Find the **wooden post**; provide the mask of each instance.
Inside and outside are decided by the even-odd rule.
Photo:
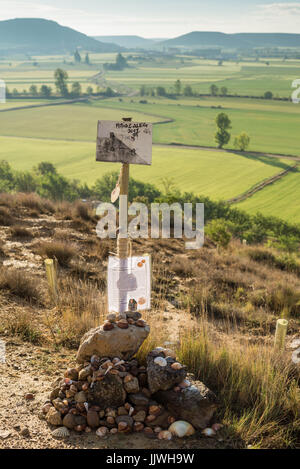
[[[128,200],[129,178],[129,163],[123,163],[122,165],[120,179],[119,217],[119,227],[120,229],[117,240],[117,256],[121,259],[128,258],[128,236],[127,232],[128,214]],[[121,224],[122,220],[126,225],[126,233],[122,229]],[[124,121],[128,121],[130,122],[133,118],[123,118]],[[122,196],[126,196],[128,198],[125,200]]]
[[[279,319],[277,320],[275,336],[275,340],[274,344],[277,349],[282,350],[284,349],[285,345],[285,341],[287,330],[288,325],[288,321],[285,319]]]
[[[47,259],[43,262],[45,263],[46,273],[47,278],[50,292],[53,299],[56,302],[58,298],[57,279],[55,264],[53,260],[54,259]]]

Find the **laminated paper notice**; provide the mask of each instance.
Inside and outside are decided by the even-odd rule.
[[[122,259],[110,256],[108,264],[108,306],[109,312],[117,312],[121,313],[132,309],[141,310],[150,309],[151,291],[151,269],[149,256],[133,257]]]

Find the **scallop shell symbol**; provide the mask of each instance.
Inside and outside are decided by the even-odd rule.
[[[177,421],[173,423],[169,427],[168,431],[172,433],[174,435],[180,438],[184,437],[189,436],[195,433],[195,430],[193,426],[189,423],[185,421]]]
[[[70,434],[69,430],[65,427],[64,426],[56,429],[52,432],[52,436],[55,438],[60,439],[66,438],[70,436]]]
[[[167,365],[167,361],[162,357],[157,357],[154,359],[154,363],[162,367],[168,366]]]

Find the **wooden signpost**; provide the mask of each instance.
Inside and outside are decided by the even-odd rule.
[[[127,279],[134,277],[132,265],[133,260],[148,272],[150,261],[149,257],[145,256],[145,259],[140,260],[129,256],[127,227],[128,213],[129,164],[136,164],[151,165],[152,159],[152,124],[148,123],[132,122],[132,118],[124,118],[121,122],[107,121],[98,121],[97,138],[96,161],[117,162],[121,162],[122,164],[120,175],[115,188],[112,193],[111,199],[114,203],[119,197],[119,230],[117,238],[117,257],[120,261],[116,268],[118,268],[119,279],[116,283],[119,297],[116,303],[113,298],[109,298],[109,308],[113,308],[121,313],[129,309],[127,302],[133,287],[126,283]],[[130,298],[129,302],[131,305],[135,304],[138,309],[148,309],[150,306],[150,280],[145,277],[145,286],[144,290],[139,284],[139,291],[140,295],[138,299]],[[114,286],[109,285],[108,291],[108,295],[113,296],[110,292]],[[113,272],[109,272],[108,279],[114,279]],[[109,269],[111,269],[113,263],[109,262]],[[124,224],[126,227],[126,232],[124,232]],[[143,291],[144,295],[140,293]]]

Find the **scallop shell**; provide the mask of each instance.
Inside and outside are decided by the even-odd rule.
[[[167,365],[167,360],[166,362],[165,358],[161,357],[157,357],[154,359],[154,363],[162,367],[168,366]]]
[[[211,428],[205,428],[201,433],[206,436],[208,437],[212,437],[212,436],[216,435],[216,432]]]
[[[174,362],[171,366],[172,369],[177,370],[181,369],[183,368],[182,364],[181,364],[178,362]]]
[[[170,432],[174,435],[180,438],[184,437],[189,436],[195,433],[195,430],[193,426],[189,423],[185,421],[181,421],[179,420],[171,424],[168,430]]]
[[[70,432],[69,431],[66,427],[63,426],[56,429],[52,432],[52,436],[55,438],[60,439],[66,438],[70,436]]]
[[[99,427],[96,432],[96,435],[100,437],[102,437],[106,436],[108,432],[108,428],[106,427]]]

